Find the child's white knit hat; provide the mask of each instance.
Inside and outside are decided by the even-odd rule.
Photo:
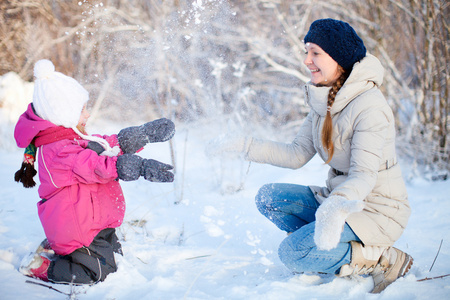
[[[55,68],[51,60],[43,59],[36,62],[34,69],[35,83],[33,97],[33,106],[38,116],[59,126],[73,129],[81,137],[88,140],[98,142],[106,149],[102,155],[114,156],[118,154],[118,149],[112,149],[108,143],[102,138],[81,133],[77,127],[84,106],[89,99],[89,92],[81,86],[76,80],[61,73],[55,71]]]
[[[89,93],[74,79],[56,71],[52,62],[46,59],[42,59],[36,63],[34,69],[35,83],[33,97],[33,105],[36,112],[40,117],[53,123],[56,125],[63,126],[67,128],[77,127],[83,107],[89,99]]]

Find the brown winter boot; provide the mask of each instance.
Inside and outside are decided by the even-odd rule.
[[[355,275],[369,275],[374,271],[377,266],[381,256],[383,252],[387,248],[383,247],[377,247],[373,246],[365,247],[360,243],[355,241],[351,241],[351,259],[350,263],[342,266],[338,275],[340,277]]]
[[[398,278],[405,276],[409,271],[413,263],[413,258],[409,255],[394,247],[390,247],[384,251],[380,259],[379,265],[371,275],[372,275],[374,282],[374,288],[371,293],[379,293],[383,291],[386,287],[392,283]]]
[[[351,241],[352,252],[351,263],[342,266],[338,275],[341,277],[355,275],[371,275],[374,281],[374,288],[370,293],[380,293],[389,285],[394,282],[397,278],[404,276],[411,268],[413,261],[411,256],[394,247],[389,247],[363,246],[360,242]]]

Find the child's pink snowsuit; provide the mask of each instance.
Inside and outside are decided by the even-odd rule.
[[[117,180],[118,176],[116,166],[117,157],[102,156],[91,150],[86,148],[89,141],[81,139],[73,130],[58,126],[37,116],[34,112],[30,103],[26,112],[22,114],[16,126],[14,135],[18,146],[25,149],[32,141],[38,148],[37,156],[40,184],[38,192],[42,200],[37,204],[39,216],[48,240],[53,250],[60,255],[66,255],[83,246],[89,246],[96,235],[105,228],[114,228],[120,226],[123,220],[125,211],[125,202],[121,188]],[[118,145],[116,135],[102,137],[113,146]]]

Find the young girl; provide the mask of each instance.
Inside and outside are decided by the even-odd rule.
[[[125,128],[116,135],[99,137],[88,135],[84,129],[89,116],[86,107],[89,95],[87,91],[74,79],[55,71],[54,65],[48,60],[39,60],[34,67],[35,83],[33,101],[19,119],[15,129],[15,138],[18,146],[26,149],[22,168],[16,173],[15,180],[23,183],[25,187],[31,187],[35,185],[32,177],[36,174],[33,166],[36,153],[38,157],[40,186],[38,192],[41,199],[37,204],[39,216],[47,238],[30,257],[23,260],[20,270],[24,275],[58,283],[94,283],[104,280],[108,274],[117,271],[113,253],[121,253],[121,246],[115,233],[115,228],[121,225],[125,211],[125,201],[118,179],[129,181],[138,179],[141,175],[149,181],[164,182],[173,182],[172,167],[154,160],[145,159],[133,154],[149,142],[161,142],[169,140],[175,133],[174,125],[170,120],[161,119],[136,127]]]
[[[256,204],[261,213],[281,229],[287,232],[289,236],[279,246],[279,257],[287,267],[296,272],[317,272],[348,276],[356,274],[371,274],[374,280],[373,293],[379,293],[399,277],[409,271],[413,260],[409,255],[392,246],[405,229],[410,213],[406,190],[396,156],[394,118],[391,110],[379,88],[382,83],[384,70],[378,59],[367,53],[363,42],[350,25],[341,21],[330,19],[314,21],[304,39],[306,50],[305,64],[311,72],[311,81],[304,86],[306,101],[311,109],[293,142],[289,144],[278,143],[249,137],[238,137],[218,140],[218,144],[210,146],[210,152],[234,151],[243,152],[248,160],[288,168],[301,168],[317,153],[330,167],[325,187],[307,186],[277,183],[264,185],[256,195]]]

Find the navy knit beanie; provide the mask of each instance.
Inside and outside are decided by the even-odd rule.
[[[329,19],[323,19],[317,20],[312,23],[308,32],[304,39],[305,43],[310,42],[318,45],[342,67],[346,70],[350,70],[354,64],[366,56],[366,49],[362,40],[348,23],[341,21],[327,18]]]

